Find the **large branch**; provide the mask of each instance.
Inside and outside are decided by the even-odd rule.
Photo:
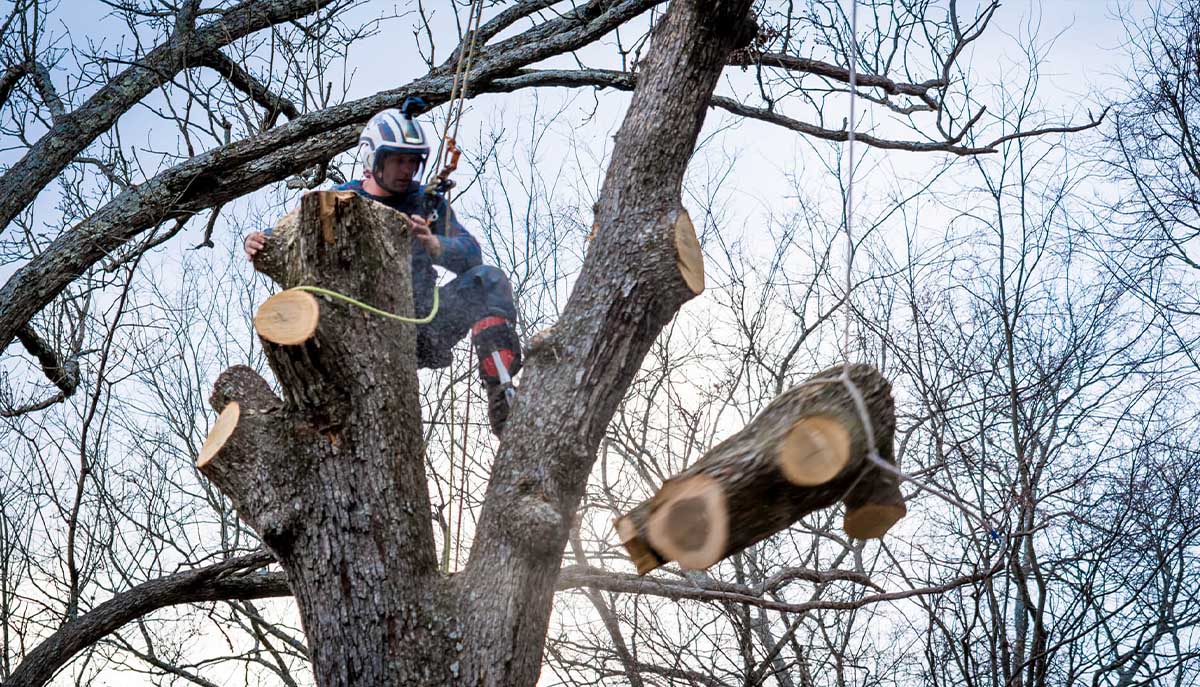
[[[405,86],[303,116],[287,124],[201,154],[171,168],[113,199],[88,219],[60,235],[48,248],[17,271],[0,289],[0,351],[8,347],[16,331],[82,273],[112,251],[165,220],[191,215],[250,193],[270,183],[280,181],[328,159],[352,145],[363,122],[380,109],[399,106],[409,95],[421,94],[432,107],[447,101],[451,92],[452,74],[437,70]],[[475,95],[491,92],[491,80],[542,59],[587,45],[656,4],[661,0],[622,0],[616,3],[595,1],[507,41],[480,50],[473,67],[469,90]]]
[[[1005,565],[1001,562],[991,568],[957,577],[941,584],[888,592],[880,590],[876,593],[843,600],[824,599],[795,603],[769,598],[758,591],[741,585],[735,585],[713,581],[676,580],[610,572],[583,566],[569,566],[562,569],[556,587],[561,591],[585,587],[616,593],[656,596],[673,600],[690,600],[720,603],[737,603],[787,613],[805,613],[817,610],[851,610],[873,604],[899,600],[919,596],[943,594],[953,589],[981,581],[997,573]]]
[[[732,54],[728,64],[735,66],[747,66],[760,65],[811,74],[846,83],[850,83],[850,74],[847,68],[817,60],[778,53],[756,53],[748,51],[739,51]],[[929,94],[929,90],[943,87],[946,83],[942,78],[932,79],[919,83],[898,82],[886,77],[868,73],[856,73],[855,80],[858,87],[877,88],[891,95],[907,95],[919,98],[936,110],[936,105]]]
[[[274,93],[239,64],[219,50],[213,50],[198,56],[199,62],[217,72],[234,87],[245,94],[267,111],[263,128],[269,128],[273,126],[279,114],[286,115],[290,121],[300,116],[300,112],[293,102]]]
[[[74,356],[65,358],[51,345],[39,336],[32,326],[26,325],[18,329],[16,336],[28,352],[38,360],[47,379],[56,385],[60,391],[45,399],[20,407],[0,409],[0,416],[11,417],[43,409],[72,396],[77,389],[80,379],[80,370],[78,361]]]
[[[487,594],[470,594],[464,620],[477,631],[465,670],[468,679],[486,684],[532,683],[541,665],[541,655],[526,648],[543,644],[559,558],[603,433],[655,338],[680,307],[703,289],[703,267],[695,231],[680,201],[682,180],[706,113],[709,99],[730,51],[748,42],[755,32],[747,0],[676,0],[655,28],[639,81],[615,144],[608,172],[596,206],[596,235],[561,320],[528,353],[523,386],[497,455],[467,568],[458,581],[464,591],[487,589]],[[501,613],[510,616],[506,622],[495,622]]]
[[[960,144],[985,112],[983,107],[958,133],[947,139],[938,141],[919,141],[883,138],[864,132],[855,132],[855,140],[875,148],[925,153],[948,153],[961,156],[997,153],[1000,145],[1010,140],[1059,133],[1074,133],[1096,127],[1102,122],[1108,111],[1108,107],[1098,116],[1090,116],[1087,122],[1075,125],[1047,126],[1000,136],[980,145],[968,146]],[[630,91],[636,87],[637,75],[631,72],[597,69],[525,70],[516,75],[497,80],[492,86],[492,90],[506,92],[535,87],[580,87],[613,88]],[[835,142],[845,142],[850,134],[848,128],[830,129],[791,118],[773,110],[750,106],[725,96],[712,96],[711,105],[743,117],[759,120],[815,138]]]
[[[171,605],[235,599],[250,599],[283,596],[291,594],[282,573],[252,574],[275,560],[266,551],[231,559],[212,565],[182,572],[143,583],[117,595],[88,612],[70,620],[29,652],[4,684],[25,687],[40,687],[48,682],[59,669],[78,653],[127,623],[157,610]]]
[[[55,117],[54,124],[19,160],[0,177],[0,232],[4,229],[23,208],[88,145],[115,123],[117,119],[147,95],[190,65],[191,57],[216,50],[254,32],[281,22],[297,19],[320,9],[335,0],[247,0],[221,14],[220,18],[198,29],[184,24],[136,64],[126,69],[107,83],[81,106],[70,112]],[[0,336],[0,342],[6,341],[8,336]]]
[[[93,609],[69,621],[29,652],[13,672],[7,684],[40,687],[81,651],[128,623],[159,609],[174,605],[292,596],[285,573],[262,571],[276,560],[269,552],[263,551],[142,583],[117,595]],[[701,584],[609,572],[594,568],[576,565],[562,568],[556,587],[560,592],[587,586],[609,592],[655,595],[677,600],[730,601],[759,606],[776,603],[763,598],[763,594],[778,587],[770,581],[756,588],[712,581]],[[852,571],[802,571],[793,571],[799,578],[822,583],[841,580],[872,586],[868,578]],[[806,605],[784,604],[789,611],[814,610]],[[886,599],[876,596],[863,598],[863,604]]]

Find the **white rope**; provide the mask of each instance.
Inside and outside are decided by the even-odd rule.
[[[858,48],[857,43],[857,26],[858,0],[850,0],[851,9],[850,16],[849,101],[849,117],[847,129],[847,180],[844,198],[844,211],[846,244],[845,299],[843,305],[845,312],[842,347],[843,368],[840,380],[851,397],[868,441],[868,460],[881,470],[895,476],[899,481],[908,482],[957,508],[965,514],[981,523],[988,535],[995,539],[999,538],[998,533],[987,516],[981,511],[976,511],[952,495],[923,483],[882,458],[878,453],[872,424],[865,400],[860,390],[850,377],[850,342],[852,309],[854,244],[853,239],[853,215],[856,119],[857,71]]]

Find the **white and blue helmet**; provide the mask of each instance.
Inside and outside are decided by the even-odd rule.
[[[431,150],[428,140],[419,122],[398,109],[381,110],[368,121],[359,137],[358,156],[363,165],[363,169],[378,175],[378,165],[388,153],[401,153],[420,155],[422,165],[414,177],[420,178]]]

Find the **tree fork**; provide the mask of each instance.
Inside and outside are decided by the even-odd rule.
[[[641,575],[673,559],[690,570],[707,567],[787,527],[808,514],[842,500],[848,510],[842,527],[854,538],[881,538],[906,512],[895,475],[870,460],[871,451],[893,465],[894,409],[889,383],[870,365],[853,365],[849,375],[865,401],[873,438],[862,424],[854,400],[841,380],[842,367],[831,368],[780,395],[744,429],[715,447],[689,468],[667,480],[655,495],[615,522],[615,528]]]

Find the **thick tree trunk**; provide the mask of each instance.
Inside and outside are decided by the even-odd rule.
[[[889,382],[867,365],[852,365],[849,378],[862,397],[870,426],[863,425],[857,403],[842,380],[843,367],[831,368],[779,396],[743,430],[715,447],[689,468],[665,482],[660,491],[615,523],[622,541],[642,575],[672,559],[689,568],[705,568],[793,524],[807,514],[843,501],[847,507],[843,528],[851,537],[879,538],[906,513],[896,477],[868,459],[872,450],[885,461],[893,463],[894,409]]]
[[[674,2],[655,28],[626,118],[617,134],[609,169],[596,206],[595,233],[587,258],[559,323],[528,348],[522,390],[496,458],[467,567],[458,581],[464,590],[488,590],[463,618],[475,638],[472,649],[465,657],[468,676],[485,684],[533,684],[538,674],[559,561],[605,429],[657,336],[683,305],[702,288],[700,257],[691,223],[680,203],[682,180],[727,54],[756,35],[748,0],[681,0]]]
[[[264,381],[246,367],[231,368],[218,379],[212,405],[222,412],[200,456],[200,469],[217,485],[280,560],[297,599],[319,685],[442,684],[453,678],[457,665],[450,660],[458,631],[436,567],[425,471],[416,370],[414,326],[372,316],[346,303],[319,302],[319,319],[311,335],[286,346],[263,341],[267,356],[285,394],[277,399]],[[284,286],[320,285],[396,313],[411,313],[410,238],[399,213],[346,191],[306,194],[299,211],[283,219],[255,265]]]

